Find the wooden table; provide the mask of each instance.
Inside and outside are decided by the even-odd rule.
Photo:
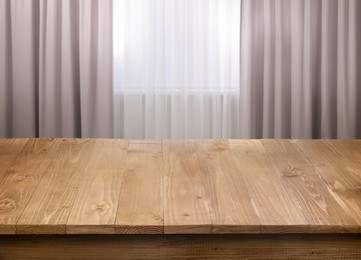
[[[0,259],[22,259],[63,257],[82,258],[139,258],[204,257],[237,258],[241,257],[288,258],[346,257],[350,259],[361,259],[361,140],[201,140],[169,141],[98,139],[0,139]]]

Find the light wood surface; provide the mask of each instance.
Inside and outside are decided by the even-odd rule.
[[[231,148],[235,155],[235,159],[240,168],[239,173],[246,182],[246,187],[251,197],[253,205],[261,222],[261,233],[309,233],[309,225],[299,206],[296,204],[292,195],[284,185],[282,179],[276,173],[272,165],[267,159],[264,148],[260,140],[231,140]]]
[[[84,174],[84,170],[89,161],[87,158],[93,157],[95,151],[94,146],[95,140],[87,139],[63,139],[56,154],[56,160],[52,160],[38,186],[17,223],[17,233],[22,234],[66,234],[65,228],[70,212],[79,189],[81,176]]]
[[[0,139],[0,234],[184,234],[217,234],[334,233],[361,233],[361,140],[215,140],[157,141],[94,139]]]
[[[345,221],[348,220],[348,224],[351,225],[351,218],[358,223],[359,230],[361,225],[361,148],[361,141],[320,141],[315,145],[309,141],[297,141],[297,144],[305,154],[308,154],[309,161],[313,166],[320,179],[322,179],[329,192],[332,196],[328,196],[335,206],[341,217],[337,220],[341,227],[345,227]],[[352,225],[356,225],[353,221]]]
[[[207,174],[202,169],[199,156],[197,142],[191,141],[167,141],[163,143],[164,155],[164,210],[164,233],[168,234],[191,233],[211,233],[211,211],[210,198],[206,192],[207,188]]]
[[[21,151],[23,147],[28,140],[26,139],[0,139],[0,192],[1,190],[0,197],[0,234],[9,234],[17,232],[14,225],[8,223],[4,225],[5,218],[15,210],[17,206],[13,198],[6,196],[7,189],[4,185],[5,179],[8,174],[6,172],[10,167],[16,164],[17,156]],[[3,195],[1,194],[6,193]]]
[[[252,201],[247,188],[247,184],[240,173],[240,169],[234,159],[228,140],[205,140],[199,143],[202,149],[200,152],[201,160],[205,173],[209,176],[208,193],[211,198],[212,206],[212,233],[260,233],[260,221],[255,209],[253,207]]]
[[[354,218],[344,211],[341,204],[339,204],[335,198],[333,193],[329,191],[327,184],[323,181],[322,177],[318,175],[316,170],[309,162],[307,158],[292,141],[284,141],[266,140],[262,142],[268,153],[270,162],[276,170],[279,176],[281,176],[287,188],[292,192],[294,199],[301,209],[310,226],[310,233],[331,233],[335,232],[340,233],[358,233],[358,226]],[[317,143],[320,141],[313,141]]]
[[[127,158],[125,162],[125,170],[122,175],[122,180],[118,205],[118,209],[116,219],[116,233],[123,234],[163,234],[163,228],[163,163],[162,142],[148,143],[142,143],[131,141],[128,148]]]
[[[71,210],[66,226],[66,233],[71,234],[115,234],[115,221],[118,208],[119,197],[121,185],[121,176],[124,169],[125,156],[127,151],[128,141],[122,140],[115,140],[97,139],[94,148],[94,157],[89,158],[90,160],[85,170],[85,174],[83,174],[79,183],[79,190],[76,198]]]
[[[0,187],[0,233],[15,233],[16,225],[27,204],[53,158],[59,146],[60,140],[48,139],[30,139],[25,143],[24,147],[13,162],[13,164],[2,173]]]

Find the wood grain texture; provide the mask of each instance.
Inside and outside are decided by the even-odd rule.
[[[163,141],[164,171],[164,233],[168,234],[181,233],[211,233],[211,207],[209,198],[207,198],[205,184],[209,183],[207,174],[203,171],[199,162],[198,147],[195,141]]]
[[[261,223],[261,233],[309,233],[309,228],[308,223],[298,205],[294,203],[294,197],[284,186],[281,179],[274,170],[272,166],[268,162],[266,157],[264,148],[260,140],[230,140],[231,147],[244,180],[246,181],[247,188],[251,197],[251,201],[257,213]]]
[[[17,156],[16,159],[8,169],[1,174],[0,189],[0,233],[4,234],[11,233],[15,233],[15,225],[23,211],[46,170],[56,153],[59,144],[59,140],[51,139],[28,139],[24,147]]]
[[[299,140],[296,143],[302,150],[307,157],[310,163],[315,169],[317,173],[327,186],[329,193],[329,197],[337,202],[337,212],[340,215],[338,221],[343,228],[345,228],[346,215],[351,216],[357,224],[356,225],[359,232],[361,225],[361,153],[360,149],[361,141],[356,141],[352,142],[348,141],[333,141],[321,140],[316,142],[304,141]],[[332,214],[336,217],[338,215]]]
[[[352,235],[253,235],[222,235],[215,235],[94,235],[50,236],[46,235],[40,236],[8,236],[2,237],[0,245],[0,258],[4,260],[13,259],[24,259],[28,260],[35,259],[348,259],[352,260],[361,259],[361,237]]]
[[[361,231],[361,140],[198,140],[176,141],[89,139],[46,139],[0,139],[0,234],[112,234],[116,233],[129,234],[181,234],[232,233],[236,234],[255,233],[267,234],[278,233],[354,233]]]
[[[332,192],[330,192],[324,180],[320,177],[299,148],[293,141],[285,140],[263,140],[262,143],[266,149],[269,159],[270,164],[273,164],[279,176],[281,176],[285,183],[285,187],[289,189],[294,195],[295,201],[302,210],[310,226],[310,232],[323,233],[332,233],[336,231],[338,233],[354,233],[358,231],[357,224],[353,218],[343,210],[339,203],[334,198]]]
[[[2,183],[6,177],[5,172],[12,166],[17,163],[17,157],[23,148],[28,139],[0,139],[0,183]],[[11,198],[4,198],[6,197],[1,198],[1,192],[0,194],[0,220],[4,216],[9,214],[11,211],[15,210],[16,206]],[[15,227],[12,225],[5,225],[0,223],[0,234],[10,234],[15,232]],[[0,185],[0,190],[2,190],[1,187]]]
[[[25,139],[0,139],[0,179],[2,179],[6,170],[14,164],[16,163],[16,159],[18,155],[21,151],[28,140],[28,139],[23,138]]]
[[[122,175],[122,180],[116,219],[116,233],[125,234],[163,234],[163,188],[162,184],[163,174],[163,160],[162,145],[161,141],[153,142],[135,142],[131,141],[129,145],[125,163],[125,170]]]
[[[357,183],[356,186],[348,187],[346,188],[342,186],[335,190],[331,190],[342,200],[342,205],[345,206],[347,212],[353,216],[357,222],[359,226],[359,233],[361,233],[361,171],[360,167],[361,161],[361,140],[342,140],[344,141],[329,140],[330,145],[334,147],[338,152],[342,154],[342,159],[346,158],[345,162],[346,164],[345,170],[350,174],[350,180],[353,184]]]
[[[96,155],[88,164],[81,179],[78,193],[70,213],[66,226],[66,234],[111,234],[115,233],[115,222],[121,185],[121,175],[124,170],[124,159],[127,151],[128,141],[122,140],[97,139],[94,147]]]
[[[260,233],[260,221],[252,205],[250,196],[248,192],[247,185],[235,161],[227,140],[205,140],[199,143],[202,148],[200,152],[202,167],[208,174],[209,178],[209,188],[208,193],[212,200],[212,233]]]
[[[95,139],[62,139],[58,150],[56,159],[51,162],[38,186],[17,223],[16,230],[18,234],[65,234],[65,226],[67,221],[80,185],[80,181],[83,176],[85,167],[94,155],[95,151],[94,147]]]

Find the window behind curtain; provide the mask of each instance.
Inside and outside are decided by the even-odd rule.
[[[114,0],[113,28],[114,62],[114,89],[123,93],[185,93],[213,93],[238,92],[239,86],[239,58],[240,36],[240,0]]]

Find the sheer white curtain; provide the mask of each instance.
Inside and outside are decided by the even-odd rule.
[[[112,99],[113,95],[112,78],[112,0],[0,0],[0,137],[113,137],[113,112]]]
[[[361,0],[202,0],[115,0],[114,17],[114,50],[115,136],[120,137],[147,138],[206,138],[210,137],[253,138],[361,138],[361,50]]]
[[[138,138],[199,138],[236,136],[238,132],[239,104],[239,64],[240,0],[114,0],[114,56],[115,112],[115,132],[117,137]]]

